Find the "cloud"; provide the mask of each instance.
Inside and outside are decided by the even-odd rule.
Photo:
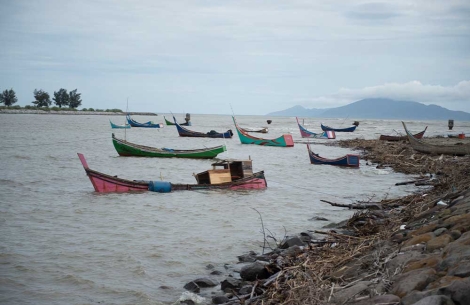
[[[439,85],[423,84],[419,81],[412,81],[405,83],[388,83],[381,85],[366,87],[359,89],[341,88],[337,93],[313,98],[308,101],[305,106],[311,108],[329,108],[341,106],[366,98],[390,98],[396,100],[420,102],[427,105],[434,104],[453,110],[458,110],[470,112],[470,85],[470,81],[465,80],[460,82],[454,86],[445,86]]]

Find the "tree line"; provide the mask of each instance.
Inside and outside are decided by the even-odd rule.
[[[58,91],[54,92],[54,96],[53,98],[54,104],[61,108],[64,106],[74,109],[80,106],[82,101],[81,98],[81,93],[78,93],[76,89],[69,92],[65,89],[62,88]],[[37,107],[49,107],[52,103],[49,93],[46,92],[41,89],[39,90],[35,89],[33,93],[35,100],[31,102]],[[15,91],[12,89],[5,89],[0,95],[0,104],[4,104],[6,106],[10,106],[14,104],[18,101]]]

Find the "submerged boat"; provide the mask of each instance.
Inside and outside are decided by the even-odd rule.
[[[233,134],[232,130],[227,130],[226,132],[222,133],[212,130],[211,131],[206,133],[193,131],[187,129],[183,127],[178,123],[177,123],[175,117],[174,120],[179,136],[184,137],[199,137],[220,138],[232,138]]]
[[[405,123],[402,122],[403,126],[408,137],[410,143],[413,149],[419,152],[430,154],[441,154],[462,156],[465,155],[470,154],[470,144],[465,144],[459,143],[452,145],[439,145],[426,143],[422,139],[418,139],[413,136],[408,130]]]
[[[110,120],[111,128],[114,129],[127,129],[131,128],[131,125],[127,124],[121,125],[115,124],[111,121]]]
[[[185,120],[187,121],[184,123],[180,123],[181,126],[191,126],[191,122],[189,121],[188,116]],[[171,126],[175,125],[175,123],[168,120],[167,120],[165,116],[164,115],[165,124],[169,126]]]
[[[380,135],[379,140],[390,141],[398,141],[407,140],[408,138],[406,135],[402,136],[383,135]],[[424,130],[420,132],[413,135],[415,138],[420,139],[424,136],[425,131],[426,131],[428,126],[426,126]]]
[[[312,151],[309,144],[307,144],[307,147],[311,164],[322,164],[339,166],[352,167],[359,167],[360,163],[360,159],[359,155],[352,154],[348,154],[344,156],[338,158],[332,159],[328,159],[320,156]]]
[[[226,151],[226,146],[222,145],[214,147],[198,149],[188,150],[183,150],[167,148],[157,148],[131,143],[125,140],[120,139],[116,138],[114,134],[112,134],[112,141],[117,153],[121,156],[151,157],[172,158],[172,157],[181,158],[187,158],[210,159],[215,158],[217,155]]]
[[[247,127],[243,128],[239,127],[242,131],[246,132],[261,133],[268,133],[268,129],[267,127],[253,128]]]
[[[130,125],[133,127],[152,128],[162,128],[164,124],[154,123],[151,121],[150,121],[143,123],[138,122],[132,119],[128,113],[126,116],[126,120],[127,119],[129,125]]]
[[[106,174],[90,169],[83,154],[79,153],[77,154],[96,192],[103,193],[140,191],[149,191],[165,193],[182,190],[228,189],[232,190],[245,189],[263,189],[267,187],[264,171],[253,173],[252,168],[252,160],[222,160],[212,164],[213,169],[202,172],[194,175],[197,182],[196,184],[175,184],[170,182],[146,180],[129,180]]]
[[[292,135],[288,134],[285,134],[277,138],[273,139],[266,139],[255,137],[242,130],[238,125],[234,117],[232,116],[233,121],[241,142],[243,144],[252,144],[268,146],[289,147],[293,147],[294,145]]]
[[[357,126],[355,125],[350,127],[344,128],[335,128],[324,125],[321,122],[321,128],[323,131],[327,131],[344,132],[354,132]]]
[[[299,122],[298,117],[296,117],[297,122],[300,132],[302,138],[309,138],[328,139],[334,139],[336,138],[335,133],[334,131],[324,131],[321,133],[315,133],[308,130],[302,125]]]

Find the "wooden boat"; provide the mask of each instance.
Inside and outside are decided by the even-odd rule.
[[[245,132],[262,133],[268,133],[268,129],[267,127],[253,128],[248,127],[242,128],[241,127],[239,128]]]
[[[170,121],[165,118],[165,115],[164,118],[166,125],[172,126],[176,124],[175,123]],[[188,121],[184,123],[179,124],[182,126],[191,126],[191,122],[189,121]]]
[[[96,192],[102,193],[121,192],[144,191],[150,191],[164,193],[182,190],[228,189],[230,190],[247,189],[263,189],[267,187],[264,171],[253,173],[252,168],[252,160],[223,160],[212,164],[213,169],[202,172],[195,175],[197,182],[196,184],[174,184],[169,182],[159,181],[135,180],[129,180],[106,174],[90,169],[83,154],[79,153],[77,154]]]
[[[354,132],[357,127],[356,125],[350,127],[344,128],[334,128],[321,124],[321,128],[323,131],[327,131],[344,132]]]
[[[408,137],[410,143],[413,149],[419,152],[430,154],[441,154],[462,156],[465,155],[470,154],[470,144],[462,144],[460,143],[452,145],[440,145],[430,144],[425,142],[421,139],[416,139],[408,130],[405,123],[402,122],[403,126]]]
[[[302,125],[299,122],[298,117],[296,117],[297,122],[300,132],[302,138],[309,138],[328,139],[334,139],[336,138],[335,133],[334,131],[324,131],[321,133],[315,133],[308,130]]]
[[[175,117],[174,120],[179,136],[184,137],[198,137],[219,138],[232,138],[233,134],[232,130],[228,130],[224,133],[220,133],[214,130],[210,130],[212,131],[206,133],[193,131],[187,129],[183,127],[178,123],[177,123]]]
[[[273,139],[266,139],[255,137],[242,130],[237,124],[235,118],[232,116],[238,135],[242,144],[252,144],[268,146],[289,147],[293,147],[294,145],[292,135],[288,134],[285,134],[277,138]]]
[[[126,120],[127,119],[129,125],[130,125],[133,127],[152,128],[162,128],[163,126],[163,125],[158,123],[156,124],[151,121],[146,122],[144,123],[140,123],[132,119],[128,113],[126,116]]]
[[[114,124],[114,123],[110,121],[111,127],[113,129],[127,129],[131,128],[131,125],[127,124],[121,125]]]
[[[360,159],[359,155],[352,154],[348,154],[339,158],[334,159],[330,159],[324,158],[315,153],[310,149],[310,145],[308,144],[307,143],[307,147],[311,164],[322,164],[339,166],[352,167],[359,167],[360,163]]]
[[[217,155],[226,151],[226,146],[222,145],[214,147],[200,149],[188,150],[182,150],[166,148],[155,148],[136,144],[128,142],[124,140],[116,138],[114,134],[112,134],[112,138],[113,144],[117,152],[121,156],[151,157],[172,158],[170,157],[183,158],[187,158],[210,159],[215,158]]]
[[[406,135],[402,136],[383,135],[380,135],[379,140],[390,141],[399,141],[406,140],[408,139]],[[424,136],[425,131],[426,131],[428,126],[426,126],[426,128],[422,131],[413,135],[415,138],[420,139]]]

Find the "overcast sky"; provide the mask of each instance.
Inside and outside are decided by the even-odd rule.
[[[439,105],[452,110],[470,111],[470,0],[416,1],[346,1],[330,0],[322,1],[272,0],[268,1],[192,0],[183,1],[135,0],[0,0],[0,90],[14,88],[21,106],[31,104],[34,89],[43,89],[52,95],[61,88],[82,92],[82,107],[126,109],[127,98],[130,111],[223,114],[235,113],[261,115],[299,105],[309,108],[328,108],[340,106],[368,97],[384,97]]]

